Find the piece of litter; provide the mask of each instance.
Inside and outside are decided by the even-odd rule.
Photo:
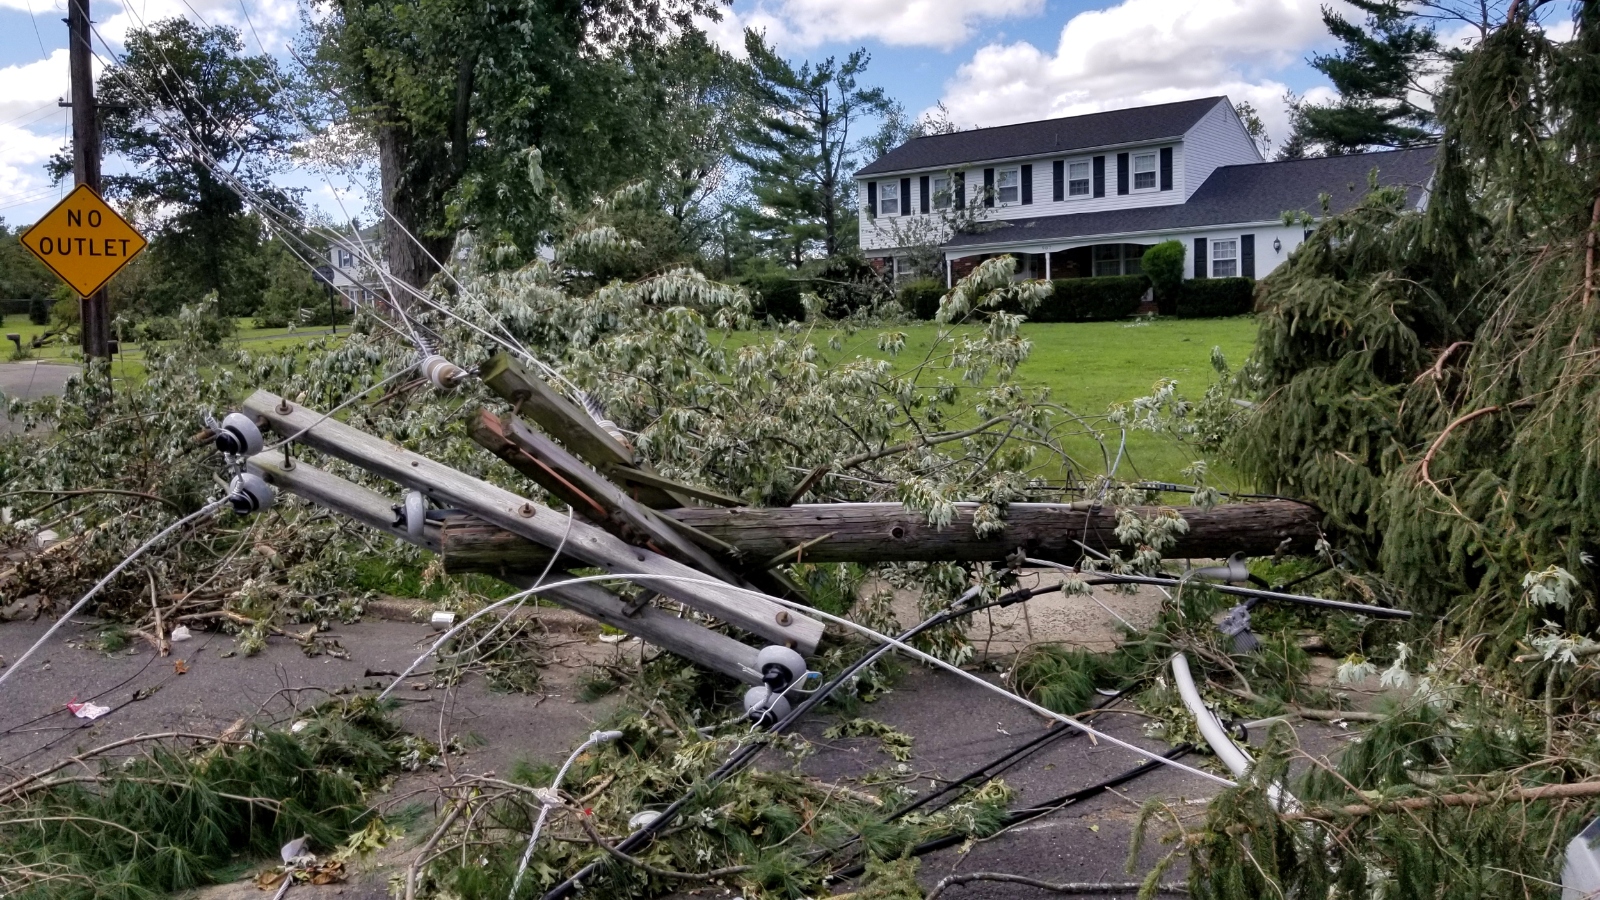
[[[186,641],[191,639],[192,635],[187,626],[180,625],[174,628],[170,635],[170,641],[174,643]]]
[[[297,734],[299,733],[309,726],[309,722],[304,720],[300,720],[293,723],[290,730],[292,734]]]
[[[181,659],[175,661],[174,668],[175,673],[179,675],[186,674],[188,670],[188,668],[185,661]]]
[[[629,823],[629,828],[636,830],[650,824],[661,817],[660,811],[650,810],[642,810],[630,818]]]
[[[453,627],[455,620],[455,613],[447,611],[434,611],[430,618],[430,624],[433,630],[437,632],[445,631]]]
[[[111,711],[110,707],[99,706],[89,702],[79,702],[75,700],[65,706],[78,718],[93,720]]]
[[[616,634],[603,634],[599,636],[599,641],[610,644],[617,644],[622,642],[628,638],[628,635],[624,633]]]
[[[305,847],[308,841],[308,837],[303,836],[283,845],[280,850],[281,860],[286,864],[303,855]]]

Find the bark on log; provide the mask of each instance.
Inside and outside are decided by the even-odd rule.
[[[751,561],[765,560],[827,535],[799,554],[801,562],[1000,561],[1021,547],[1032,557],[1075,563],[1084,553],[1077,540],[1101,552],[1124,548],[1114,535],[1118,510],[1108,507],[1091,509],[1082,504],[1015,503],[1008,506],[1004,533],[980,538],[971,527],[975,504],[958,504],[955,522],[943,529],[930,528],[921,517],[892,502],[861,504],[811,504],[780,508],[718,508],[692,507],[664,510],[662,514],[735,546]],[[1239,551],[1249,556],[1310,552],[1318,538],[1320,515],[1314,508],[1290,500],[1222,505],[1209,510],[1178,509],[1191,527],[1165,555],[1169,558],[1222,558]],[[442,555],[448,571],[502,573],[542,567],[549,553],[517,537],[475,520],[451,520],[441,532]],[[1140,507],[1137,511],[1146,516],[1155,515],[1159,507]]]

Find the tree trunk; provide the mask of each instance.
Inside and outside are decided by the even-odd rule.
[[[438,270],[435,260],[440,258],[448,251],[449,239],[429,236],[443,223],[428,220],[426,210],[437,205],[418,194],[428,188],[426,180],[417,178],[415,172],[428,170],[430,160],[419,159],[419,146],[407,125],[391,122],[378,126],[378,139],[382,200],[388,216],[382,227],[384,260],[392,277],[414,288],[422,288]],[[394,301],[404,305],[408,298],[396,295]]]
[[[1114,536],[1119,511],[1109,507],[1087,508],[1085,504],[1014,503],[1007,506],[1005,531],[981,538],[971,528],[976,504],[958,504],[955,522],[945,529],[929,528],[922,516],[894,503],[800,505],[782,508],[678,508],[660,512],[721,542],[737,547],[747,563],[760,564],[789,552],[786,562],[1001,561],[1021,547],[1031,557],[1074,563],[1084,555],[1079,539],[1096,551],[1129,550]],[[1180,509],[1190,528],[1164,555],[1169,558],[1222,558],[1239,551],[1251,556],[1310,552],[1319,534],[1320,512],[1291,500],[1223,505],[1210,510]],[[456,518],[443,529],[441,554],[449,572],[511,572],[542,568],[549,552],[473,519]],[[1140,507],[1136,511],[1146,518],[1160,513],[1160,507]]]

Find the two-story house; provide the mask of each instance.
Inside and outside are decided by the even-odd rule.
[[[1226,96],[1201,99],[915,138],[856,172],[861,204],[860,244],[866,256],[901,278],[908,271],[910,247],[935,241],[942,251],[947,284],[963,276],[981,260],[1006,253],[1017,257],[1019,277],[1054,278],[1138,274],[1143,250],[1164,240],[1179,239],[1187,249],[1186,277],[1265,277],[1310,233],[1302,223],[1285,224],[1285,212],[1303,212],[1315,216],[1338,213],[1364,196],[1374,169],[1380,184],[1407,186],[1412,204],[1425,204],[1435,150],[1427,148],[1266,163]]]
[[[374,227],[334,236],[329,240],[329,275],[326,281],[344,297],[348,306],[354,307],[360,303],[371,307],[375,298],[388,296],[383,286],[387,263],[382,262],[379,230]]]

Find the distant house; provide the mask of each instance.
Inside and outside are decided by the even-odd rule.
[[[325,281],[345,298],[347,305],[353,306],[360,304],[370,307],[375,299],[387,296],[384,286],[384,276],[388,272],[381,256],[379,232],[375,227],[333,237],[329,245]]]
[[[1005,253],[1018,257],[1019,277],[1056,278],[1138,274],[1143,250],[1163,240],[1178,239],[1187,249],[1186,277],[1266,276],[1310,233],[1300,224],[1284,225],[1284,212],[1300,211],[1321,217],[1325,192],[1332,213],[1348,208],[1366,194],[1373,169],[1380,184],[1406,186],[1411,204],[1425,204],[1435,150],[1427,148],[1265,163],[1226,96],[1201,99],[916,138],[883,155],[856,173],[861,204],[860,245],[874,263],[900,278],[909,268],[909,247],[932,236],[942,251],[947,283],[963,276],[982,260]],[[978,222],[959,233],[949,234],[953,209]]]

